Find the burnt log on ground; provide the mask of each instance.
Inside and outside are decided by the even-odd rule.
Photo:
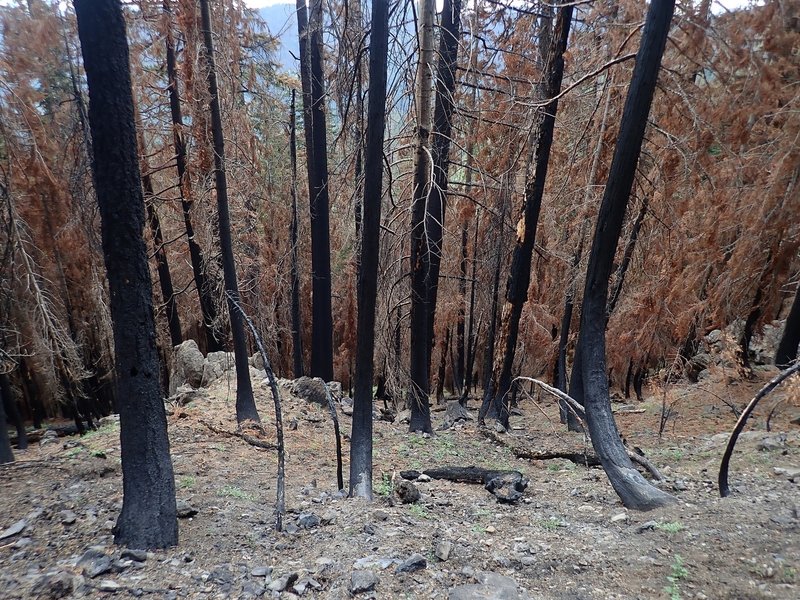
[[[514,503],[521,498],[530,480],[519,471],[507,470],[496,470],[473,466],[463,467],[456,467],[448,466],[437,468],[427,469],[422,473],[433,479],[443,479],[460,483],[483,484],[486,490],[493,494],[499,502],[508,503]]]

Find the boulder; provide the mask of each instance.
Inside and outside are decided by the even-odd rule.
[[[226,372],[234,367],[234,354],[231,352],[210,352],[207,356],[205,360],[202,376],[202,386],[207,387],[212,383],[221,378]]]
[[[174,355],[173,364],[170,375],[169,388],[170,396],[174,395],[180,386],[188,385],[193,388],[201,387],[202,383],[204,366],[204,358],[195,341],[190,339],[176,346]]]
[[[291,386],[290,390],[293,395],[297,397],[327,408],[327,394],[325,385],[322,379],[304,376],[295,380]]]

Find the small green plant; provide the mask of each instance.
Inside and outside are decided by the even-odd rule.
[[[374,489],[375,493],[381,496],[388,496],[392,494],[393,488],[391,478],[387,473],[383,473],[380,481],[375,484]]]
[[[424,507],[418,504],[412,504],[409,508],[409,512],[414,516],[418,518],[426,519],[430,518],[429,514]]]
[[[185,489],[194,487],[196,480],[194,476],[189,475],[188,476],[184,476],[179,479],[178,483],[179,487]]]
[[[660,522],[655,525],[654,528],[661,531],[671,534],[675,534],[683,530],[685,528],[680,522],[675,521],[671,522]]]
[[[84,448],[81,446],[76,446],[74,447],[69,449],[64,455],[68,458],[72,458],[76,456],[82,452]]]
[[[555,517],[551,517],[542,520],[538,523],[542,528],[548,531],[554,531],[559,528],[562,524],[561,520]]]
[[[235,486],[225,485],[218,491],[218,495],[231,497],[244,500],[251,500],[255,499],[252,496],[241,489]]]
[[[785,566],[779,571],[778,578],[780,582],[788,584],[792,584],[796,582],[797,576],[797,570],[793,567],[789,566]]]
[[[670,600],[681,600],[680,585],[679,587],[680,582],[688,576],[688,571],[684,565],[682,557],[676,554],[671,567],[670,575],[667,576],[668,585],[664,589],[665,593],[670,597]]]

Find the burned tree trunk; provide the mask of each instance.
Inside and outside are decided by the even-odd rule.
[[[380,226],[383,183],[383,147],[386,110],[386,90],[389,30],[388,25],[389,11],[388,0],[372,0],[372,29],[370,34],[369,89],[364,174],[364,190],[361,253],[359,262],[357,336],[350,476],[350,496],[372,499],[372,431],[375,317],[378,277],[378,262],[380,243]]]
[[[800,344],[800,287],[798,287],[793,303],[788,316],[786,320],[784,330],[777,349],[775,357],[775,364],[778,368],[785,369],[797,358],[798,347]]]
[[[305,0],[297,0],[297,9],[301,80],[303,101],[311,227],[312,281],[312,330],[311,375],[320,377],[325,381],[333,380],[333,327],[331,301],[331,283],[327,139],[325,111],[324,80],[322,61],[322,44],[323,6],[321,0],[310,0],[310,16]]]
[[[102,243],[107,272],[114,334],[123,478],[123,504],[115,529],[115,543],[139,549],[165,548],[177,544],[178,536],[174,480],[167,433],[166,417],[158,377],[158,359],[152,301],[152,285],[142,233],[145,215],[138,162],[126,30],[119,0],[75,0],[75,9],[89,91],[89,120],[94,151],[93,172],[101,219]]]
[[[611,410],[607,377],[605,337],[609,280],[640,153],[664,49],[674,8],[674,0],[653,0],[650,4],[623,113],[620,130],[594,234],[587,270],[578,347],[582,360],[581,371],[583,378],[584,404],[592,443],[613,487],[627,507],[639,510],[648,510],[674,502],[673,497],[648,483],[634,467],[623,445]]]
[[[27,449],[28,445],[27,435],[24,422],[12,394],[11,386],[9,380],[8,374],[2,373],[0,376],[0,391],[5,411],[6,419],[12,422],[17,432],[17,449],[22,450]],[[0,431],[1,436],[3,431]]]
[[[246,336],[243,317],[236,305],[239,301],[239,293],[234,258],[230,223],[224,141],[212,35],[210,10],[208,0],[200,0],[201,13],[210,102],[214,156],[216,190],[218,210],[218,225],[226,296],[228,300],[229,316],[234,348],[234,355],[237,384],[236,389],[236,411],[237,421],[241,423],[246,420],[260,421],[254,399],[250,377]]]
[[[8,434],[5,406],[8,403],[13,401],[10,397],[10,387],[7,383],[7,375],[3,373],[0,377],[0,401],[0,464],[10,463],[15,460]],[[23,439],[18,436],[19,441]]]
[[[506,291],[506,299],[502,313],[499,345],[492,372],[490,415],[494,417],[507,429],[509,425],[509,414],[507,396],[511,386],[512,372],[522,311],[527,298],[530,276],[532,255],[549,162],[558,105],[557,96],[561,89],[564,67],[564,53],[566,49],[574,5],[570,4],[559,9],[547,54],[541,96],[549,102],[535,111],[534,124],[529,142],[532,146],[530,150],[531,161],[527,175],[522,213],[517,228],[517,239]]]

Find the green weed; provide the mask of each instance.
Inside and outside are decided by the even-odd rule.
[[[232,497],[237,499],[246,500],[254,500],[253,496],[252,496],[238,487],[229,485],[225,485],[218,491],[218,495],[223,496]]]
[[[383,473],[381,480],[374,485],[374,492],[381,496],[388,496],[392,494],[393,488],[391,478],[387,473]]]
[[[188,476],[184,476],[179,479],[178,483],[179,487],[185,489],[194,487],[196,480],[194,476],[189,475]]]
[[[665,593],[670,597],[670,600],[681,600],[680,585],[679,587],[680,582],[688,576],[688,571],[684,565],[682,557],[679,555],[675,555],[670,574],[666,578],[669,584],[664,589]]]
[[[409,508],[409,512],[414,516],[418,518],[425,519],[429,519],[430,515],[429,514],[424,507],[418,504],[412,504]]]
[[[679,522],[676,521],[672,522],[663,522],[657,523],[654,527],[655,529],[671,534],[675,534],[683,530],[684,526]]]

